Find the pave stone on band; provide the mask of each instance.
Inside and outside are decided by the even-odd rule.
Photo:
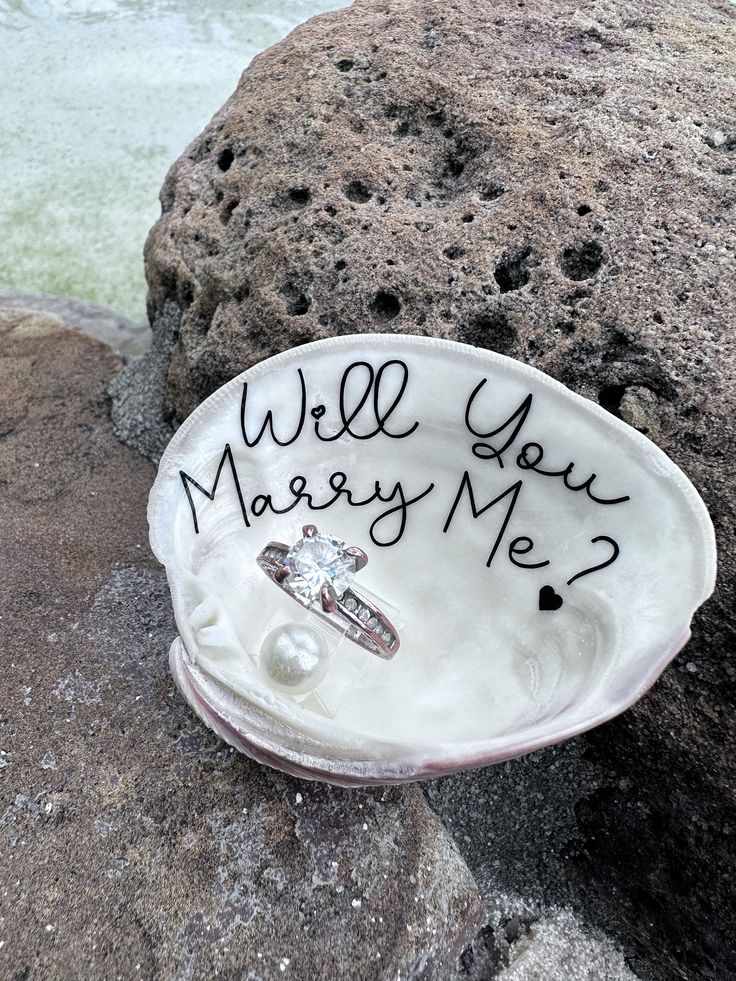
[[[352,588],[353,577],[367,564],[368,556],[358,547],[346,547],[344,542],[318,532],[314,525],[304,525],[302,539],[292,546],[272,541],[258,554],[257,563],[266,574],[289,595],[303,606],[340,628],[350,640],[371,653],[385,659],[390,659],[397,653],[400,643],[396,629],[381,611]]]

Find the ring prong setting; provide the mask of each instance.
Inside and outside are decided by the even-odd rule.
[[[321,603],[323,611],[327,613],[334,613],[337,609],[337,599],[335,591],[326,585],[322,587],[320,594]]]
[[[317,527],[313,524],[307,524],[303,526],[302,531],[303,537],[307,539],[311,539],[315,537],[318,532]]]
[[[355,562],[355,569],[357,573],[366,566],[368,562],[368,556],[362,549],[356,546],[351,546],[345,550],[347,554],[354,558]]]

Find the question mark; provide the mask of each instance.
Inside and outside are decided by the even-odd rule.
[[[603,534],[591,539],[591,543],[595,544],[600,541],[608,542],[612,547],[613,550],[611,556],[605,561],[597,565],[588,568],[580,572],[573,576],[567,581],[567,585],[572,585],[573,582],[582,577],[605,568],[613,563],[617,558],[620,552],[619,544],[613,539]]]

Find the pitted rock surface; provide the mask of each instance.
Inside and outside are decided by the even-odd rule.
[[[345,791],[286,778],[233,753],[198,722],[175,690],[168,673],[167,648],[175,633],[166,578],[148,550],[145,506],[154,471],[149,462],[118,442],[113,433],[106,387],[121,364],[108,348],[39,313],[4,310],[0,312],[0,362],[3,396],[0,412],[0,504],[4,557],[0,567],[0,618],[3,806],[0,810],[0,978],[202,978],[297,979],[446,978],[481,922],[480,900],[472,876],[417,787]]]
[[[168,300],[180,310],[180,327],[168,375],[167,408],[180,421],[210,392],[250,364],[295,344],[348,332],[396,330],[454,338],[525,359],[616,409],[626,397],[670,405],[690,380],[722,393],[722,375],[711,368],[721,357],[736,300],[736,261],[733,234],[736,115],[731,84],[736,68],[736,9],[725,0],[573,2],[534,0],[478,3],[473,0],[359,0],[352,7],[315,18],[254,60],[229,100],[170,170],[161,193],[163,212],[146,245],[150,309],[155,323]],[[699,408],[695,393],[688,392],[687,405]]]
[[[497,768],[435,782],[427,788],[434,806],[453,829],[492,909],[499,894],[514,893],[534,904],[569,905],[590,924],[615,934],[641,979],[719,979],[734,975],[736,821],[734,701],[736,488],[733,475],[736,359],[736,242],[733,231],[736,202],[736,7],[724,0],[614,0],[610,2],[359,0],[351,8],[314,19],[252,62],[233,95],[171,169],[161,193],[163,212],[146,245],[153,331],[172,340],[165,389],[165,412],[180,421],[217,386],[267,355],[306,341],[355,331],[399,331],[450,337],[527,360],[652,437],[691,477],[713,516],[721,557],[716,596],[695,619],[693,640],[648,696],[622,717],[570,745]]]

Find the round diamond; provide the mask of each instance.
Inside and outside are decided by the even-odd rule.
[[[370,611],[366,607],[362,607],[358,613],[358,617],[362,622],[366,623],[370,619],[371,615]]]
[[[304,597],[311,602],[317,601],[324,586],[332,587],[339,600],[351,583],[355,573],[355,557],[346,554],[345,542],[317,533],[311,537],[304,537],[289,550],[285,561],[290,570],[286,581],[294,592]]]
[[[352,596],[348,596],[344,601],[344,606],[350,613],[356,610],[358,605],[357,600]]]
[[[375,630],[379,623],[378,619],[375,617],[371,617],[366,624],[367,628],[371,630]]]

